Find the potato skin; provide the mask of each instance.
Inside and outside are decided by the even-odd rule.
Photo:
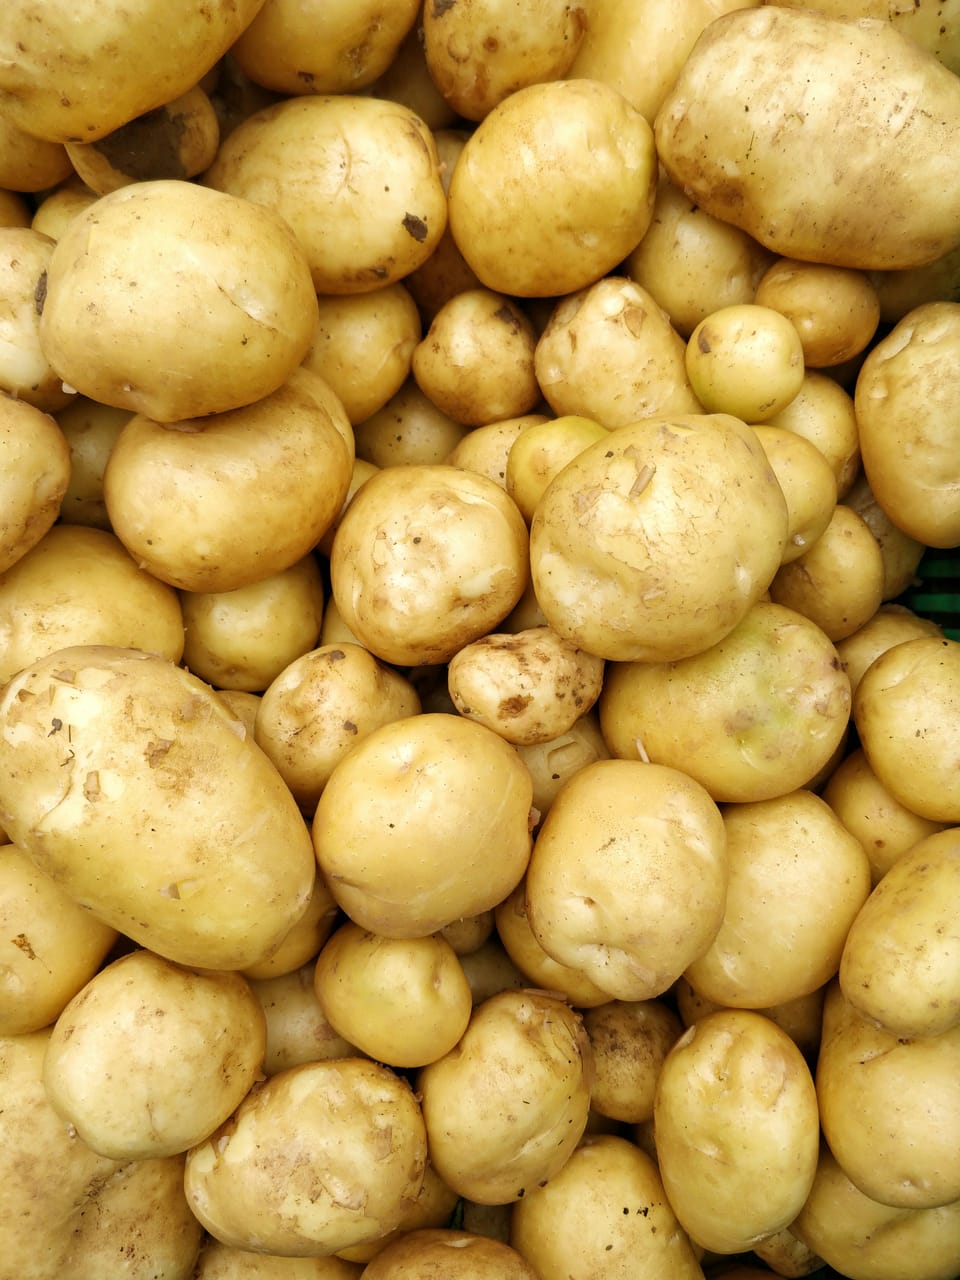
[[[826,264],[867,269],[898,269],[930,263],[960,242],[960,176],[952,162],[960,137],[960,82],[936,58],[883,21],[843,22],[814,13],[770,5],[728,13],[711,24],[700,38],[655,117],[657,152],[670,178],[711,215],[736,224],[778,255]]]
[[[307,908],[316,874],[309,833],[293,799],[272,765],[212,690],[197,678],[154,654],[105,646],[79,646],[56,651],[21,671],[7,685],[0,700],[0,822],[17,843],[72,897],[130,938],[176,962],[197,967],[242,969],[276,948]]]
[[[56,520],[70,480],[71,470],[70,448],[55,419],[47,413],[6,393],[0,393],[0,502],[4,515],[0,535],[0,572],[6,571],[47,533]]]

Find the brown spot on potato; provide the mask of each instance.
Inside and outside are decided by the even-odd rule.
[[[407,212],[402,220],[402,224],[405,230],[419,243],[423,243],[427,237],[428,231],[426,221],[418,216]]]

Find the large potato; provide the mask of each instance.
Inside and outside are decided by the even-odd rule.
[[[265,1025],[262,1009],[243,978],[235,973],[189,970],[142,949],[119,958],[93,977],[57,1017],[44,1058],[43,1081],[52,1106],[92,1150],[114,1159],[144,1159],[178,1154],[204,1139],[232,1113],[260,1075],[265,1050]]]
[[[0,508],[3,512],[3,521],[0,527],[0,572],[5,571],[42,539],[57,519],[70,480],[71,466],[70,448],[63,433],[50,415],[6,393],[0,393]]]
[[[552,480],[535,511],[530,533],[531,574],[538,599],[549,624],[580,648],[615,661],[671,661],[704,651],[728,634],[767,589],[780,564],[788,530],[786,501],[757,438],[740,420],[726,415],[693,414],[649,418],[620,428],[583,451]]]
[[[530,85],[515,92],[491,110],[468,139],[451,178],[449,196],[450,229],[461,252],[484,286],[515,297],[555,296],[586,287],[616,267],[639,242],[651,221],[657,173],[652,131],[647,122],[619,92],[598,80],[573,79]],[[590,182],[582,181],[585,168],[590,168]]]
[[[170,179],[133,183],[102,197],[71,221],[52,251],[40,324],[40,340],[46,359],[63,381],[93,399],[167,422],[222,412],[252,403],[278,388],[306,356],[317,321],[317,305],[305,252],[287,224],[274,213],[248,201],[186,181]]]
[[[250,1093],[223,1127],[187,1154],[184,1183],[188,1204],[211,1235],[225,1244],[257,1252],[292,1256],[327,1255],[374,1240],[397,1226],[422,1186],[427,1156],[426,1130],[419,1106],[408,1083],[387,1068],[359,1057],[307,1063],[276,1075]]]
[[[928,263],[960,242],[960,175],[951,160],[960,139],[960,82],[935,57],[884,21],[844,22],[812,12],[765,6],[722,15],[701,35],[656,116],[655,132],[658,154],[671,179],[709,213],[741,227],[779,255],[844,267],[890,269]]]
[[[101,646],[79,646],[56,651],[21,671],[5,686],[0,702],[0,819],[17,844],[69,894],[115,928],[167,958],[189,966],[238,969],[258,961],[277,946],[307,908],[316,873],[308,831],[292,797],[271,764],[209,687],[168,661],[142,651]]]
[[[143,3],[132,9],[120,0],[82,0],[66,9],[52,9],[42,0],[10,0],[0,36],[0,111],[25,130],[49,141],[93,141],[135,117],[169,102],[191,88],[211,69],[256,14],[264,0],[221,0],[199,7],[190,0]]]
[[[184,1156],[118,1162],[96,1154],[78,1138],[51,1107],[42,1082],[42,1067],[51,1032],[43,1031],[0,1039],[0,1088],[5,1102],[0,1112],[0,1256],[3,1275],[21,1280],[88,1280],[94,1276],[122,1277],[126,1280],[191,1280],[202,1233],[187,1204],[183,1188]]]
[[[658,1080],[654,1114],[657,1155],[666,1192],[681,1224],[700,1245],[719,1253],[740,1253],[790,1224],[804,1204],[815,1175],[820,1137],[815,1085],[801,1052],[786,1033],[762,1015],[744,1010],[720,1010],[692,1026],[667,1054]]]

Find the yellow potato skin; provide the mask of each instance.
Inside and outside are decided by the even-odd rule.
[[[7,684],[0,699],[0,819],[8,833],[66,892],[117,930],[177,963],[206,968],[243,969],[274,950],[307,908],[316,873],[308,829],[278,773],[209,686],[165,659],[136,650],[93,645],[61,649],[24,669]]]

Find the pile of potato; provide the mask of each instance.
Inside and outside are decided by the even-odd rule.
[[[346,1280],[680,1280],[843,1275],[851,1280],[954,1280],[960,1268],[960,639],[899,603],[926,551],[960,545],[960,12],[956,5],[854,0],[765,5],[744,0],[336,0],[5,2],[0,43],[0,1280]]]

